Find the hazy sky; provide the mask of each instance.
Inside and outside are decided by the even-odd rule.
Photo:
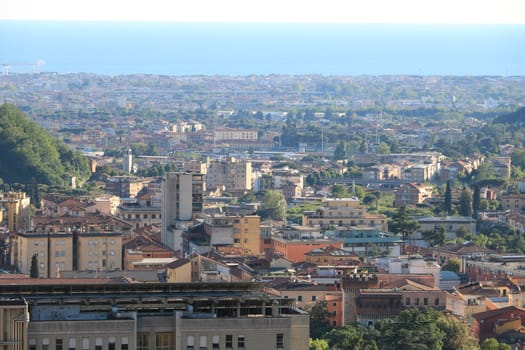
[[[145,21],[178,21],[191,22],[195,21],[230,22],[330,22],[357,23],[514,23],[525,24],[525,0],[15,0],[11,0],[1,8],[0,19],[59,20],[106,20]]]

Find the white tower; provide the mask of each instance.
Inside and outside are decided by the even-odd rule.
[[[123,159],[123,170],[128,173],[131,173],[133,169],[133,160],[132,151],[133,150],[129,149],[128,150],[124,156]]]

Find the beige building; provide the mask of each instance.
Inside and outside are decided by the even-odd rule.
[[[171,263],[166,266],[166,270],[167,282],[172,283],[187,283],[192,282],[192,265],[190,260],[186,258],[182,258],[175,261]]]
[[[9,299],[0,299],[0,348],[8,350],[24,350],[28,349],[28,330],[29,319],[28,306],[26,301],[18,299]],[[30,345],[29,349],[32,349]]]
[[[60,271],[107,270],[116,270],[122,268],[122,234],[114,232],[83,232],[79,233],[63,232],[28,232],[16,234],[13,244],[12,263],[17,267],[18,271],[24,274],[30,274],[32,256],[36,255],[38,260],[39,274],[41,278],[56,278]]]
[[[204,224],[205,232],[210,236],[211,246],[231,246],[238,249],[239,253],[243,255],[247,254],[254,255],[261,253],[261,240],[260,217],[256,215],[247,215],[245,216],[222,216],[206,217]]]
[[[72,269],[81,271],[86,270],[96,271],[99,270],[113,270],[122,269],[122,234],[113,232],[83,232],[76,235],[76,243],[77,255],[75,261],[76,265]]]
[[[214,140],[218,142],[223,141],[237,140],[250,141],[254,141],[254,142],[258,140],[258,134],[257,130],[224,128],[214,130]]]
[[[59,270],[73,270],[72,244],[73,240],[71,233],[26,232],[28,233],[18,233],[13,241],[12,260],[12,264],[17,266],[18,272],[29,275],[31,268],[32,257],[36,255],[38,263],[39,276],[42,278],[52,278],[56,277]]]
[[[388,229],[386,216],[382,214],[368,214],[366,208],[360,204],[358,199],[352,198],[334,198],[329,199],[324,199],[322,207],[315,211],[304,211],[302,217],[302,226],[344,226],[361,227],[374,228],[381,231],[387,231]]]
[[[4,193],[0,192],[0,206],[6,210],[7,218],[7,225],[10,232],[15,232],[29,229],[30,225],[30,198],[26,196],[26,192],[12,192]]]
[[[206,182],[207,188],[214,188],[218,186],[225,186],[225,191],[235,193],[244,193],[252,189],[253,184],[252,163],[246,160],[241,160],[231,157],[226,160],[214,161],[210,163],[206,177]]]

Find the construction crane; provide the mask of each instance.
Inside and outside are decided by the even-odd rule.
[[[39,60],[35,62],[5,62],[1,63],[2,67],[2,75],[4,76],[9,75],[10,70],[12,66],[32,66],[33,68],[33,72],[35,73],[39,73],[40,71],[40,67],[45,64],[45,60]]]

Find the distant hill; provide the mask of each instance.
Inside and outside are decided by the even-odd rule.
[[[64,143],[50,135],[42,128],[14,106],[9,104],[2,104],[0,108],[0,177],[6,183],[16,183],[29,184],[35,179],[37,183],[61,187],[67,186],[69,176],[76,176],[80,179],[85,179],[89,174],[89,165],[88,160],[77,152],[71,150]]]
[[[511,124],[518,124],[525,125],[525,107],[523,107],[514,112],[500,116],[496,118],[495,117],[494,123]]]

